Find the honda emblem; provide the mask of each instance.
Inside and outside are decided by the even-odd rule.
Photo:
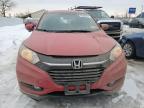
[[[72,63],[72,68],[75,69],[82,69],[83,64],[81,60],[73,60]]]

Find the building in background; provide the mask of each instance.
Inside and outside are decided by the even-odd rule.
[[[46,10],[42,9],[44,10],[41,10],[31,13],[25,15],[20,18],[24,18],[23,19],[30,17],[33,18],[33,19],[38,21]]]
[[[42,9],[44,10],[40,10],[33,13],[31,13],[31,17],[36,20],[39,20],[46,10]]]

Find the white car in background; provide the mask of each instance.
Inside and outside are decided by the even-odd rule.
[[[123,32],[123,22],[120,20],[118,20],[114,19],[114,16],[110,17],[109,16],[105,11],[101,10],[102,7],[90,6],[80,6],[73,8],[76,10],[81,10],[85,11],[93,17],[96,22],[97,23],[101,25],[102,24],[107,24],[109,25],[109,29],[105,30],[106,33],[110,36],[117,40],[119,40]]]

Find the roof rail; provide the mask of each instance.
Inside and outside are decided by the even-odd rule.
[[[93,6],[77,6],[79,7],[75,7],[75,9],[99,9],[103,7]]]

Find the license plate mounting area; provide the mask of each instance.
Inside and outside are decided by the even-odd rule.
[[[65,95],[79,95],[90,94],[90,83],[86,82],[79,82],[81,83],[74,82],[70,82],[72,83],[65,84],[64,88],[65,86]]]

